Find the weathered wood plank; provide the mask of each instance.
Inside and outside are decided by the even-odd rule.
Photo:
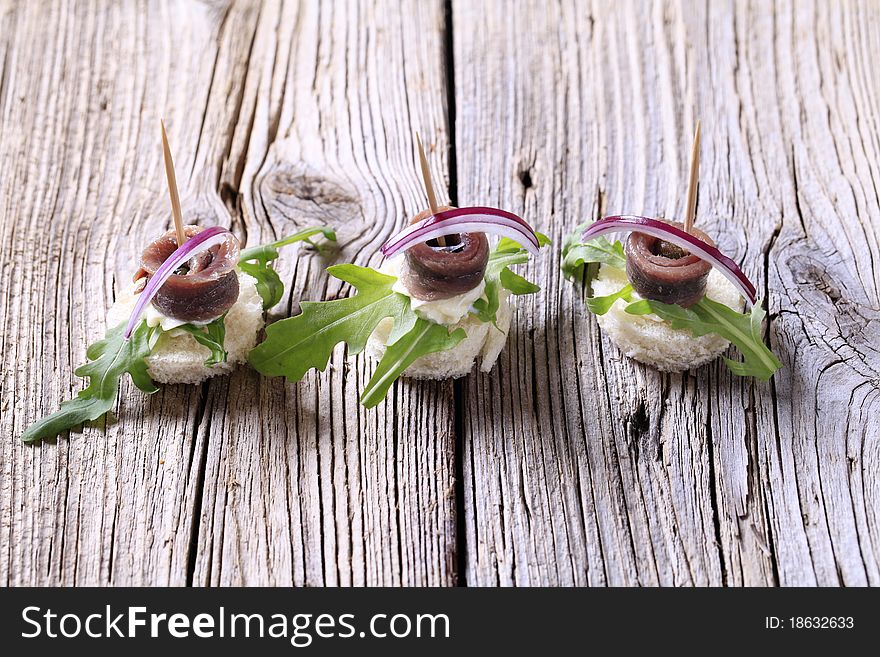
[[[311,2],[15,3],[0,0],[0,509],[0,584],[454,584],[461,540],[468,584],[880,584],[880,402],[880,310],[878,80],[871,66],[880,53],[880,10],[870,3],[636,3],[586,2],[452,3],[453,32],[447,35],[443,2]],[[421,131],[437,179],[448,178],[449,116],[454,109],[459,203],[492,203],[520,211],[555,239],[557,251],[529,268],[545,291],[522,302],[508,347],[495,371],[454,384],[398,383],[385,405],[367,413],[356,402],[373,364],[336,353],[330,370],[292,386],[244,371],[199,387],[171,386],[149,399],[125,385],[118,420],[35,449],[17,442],[22,428],[81,387],[72,370],[104,327],[104,310],[131,273],[138,245],[170,222],[157,132],[160,115],[169,124],[186,210],[230,226],[251,244],[321,221],[337,226],[343,248],[337,260],[377,265],[376,247],[424,204],[411,138]],[[718,363],[684,376],[664,376],[621,358],[584,311],[581,294],[558,275],[558,243],[578,221],[623,209],[673,217],[683,211],[689,132],[698,115],[705,127],[698,219],[743,265],[769,299],[771,340],[787,366],[770,385],[739,381]],[[348,291],[325,275],[320,254],[287,252],[279,264],[289,295],[275,315],[289,315],[301,298],[330,298]],[[456,529],[455,465],[462,469],[463,538]],[[445,107],[452,84],[456,107]]]
[[[387,402],[371,412],[358,407],[358,396],[374,367],[362,357],[347,362],[341,349],[333,358],[328,373],[309,376],[297,386],[240,371],[216,397],[225,406],[223,423],[212,422],[207,431],[205,481],[194,580],[198,584],[396,585],[404,584],[447,585],[455,582],[454,411],[451,383],[399,383]],[[238,191],[248,240],[272,239],[302,226],[325,222],[334,226],[344,247],[337,260],[378,266],[377,247],[426,204],[414,160],[413,134],[417,129],[433,148],[431,160],[439,181],[445,176],[447,152],[442,2],[264,3],[249,64],[233,150],[224,171],[223,188]],[[278,267],[289,291],[280,314],[287,315],[300,299],[321,299],[349,293],[322,271],[327,262],[315,255],[285,258]]]
[[[519,3],[515,12],[501,3],[454,2],[453,6],[455,49],[456,153],[460,200],[493,202],[520,210],[557,241],[581,220],[621,211],[673,216],[683,212],[689,135],[696,116],[703,118],[704,144],[698,219],[770,297],[770,339],[787,366],[769,386],[738,380],[717,363],[683,376],[665,376],[623,359],[586,314],[579,293],[560,279],[555,255],[532,268],[546,291],[522,304],[511,340],[495,374],[466,379],[464,433],[466,572],[468,584],[877,584],[878,478],[878,289],[877,78],[869,63],[878,56],[880,12],[869,4],[657,3],[647,13],[642,3]]]
[[[27,219],[3,222],[4,357],[3,434],[14,438],[29,421],[79,388],[71,372],[86,345],[103,330],[103,308],[112,301],[112,281],[129,277],[136,248],[168,218],[155,129],[161,112],[169,124],[186,210],[234,226],[251,244],[318,221],[336,225],[345,248],[339,257],[377,265],[376,246],[424,204],[413,161],[412,134],[417,128],[434,148],[431,158],[438,178],[446,177],[446,124],[442,4],[347,3],[240,3],[177,3],[155,7],[83,7],[46,16],[46,8],[32,5],[0,13],[14,38],[3,49],[4,131],[0,153],[12,174],[4,179],[4,216]],[[449,584],[455,582],[454,426],[452,384],[401,384],[384,407],[367,414],[357,405],[358,393],[372,370],[363,358],[349,364],[339,353],[330,372],[293,387],[243,371],[199,388],[170,387],[149,400],[125,389],[120,423],[36,449],[4,441],[2,578],[9,583],[250,584]],[[327,279],[319,256],[289,253],[279,266],[290,293],[279,314],[288,314],[301,295],[316,298],[346,293]],[[29,302],[49,293],[62,313]]]
[[[773,328],[789,357],[790,374],[776,383],[775,407],[780,441],[761,455],[766,459],[774,533],[780,536],[779,572],[782,583],[833,585],[880,584],[880,545],[877,541],[880,484],[876,454],[880,443],[880,375],[880,198],[878,194],[878,100],[880,96],[876,66],[880,43],[880,6],[868,3],[791,5],[783,5],[772,29],[783,46],[776,57],[776,88],[781,96],[774,161],[786,167],[788,186],[768,190],[774,199],[782,196],[782,227],[769,259],[769,286],[779,292],[771,309],[776,315]],[[770,55],[760,43],[749,43],[755,87],[775,72],[759,62]],[[755,135],[764,142],[773,137],[757,116]]]
[[[3,334],[0,445],[0,582],[8,584],[186,584],[202,458],[203,426],[214,419],[201,411],[208,388],[172,386],[147,399],[126,383],[121,396],[118,420],[36,448],[23,445],[18,438],[25,426],[82,387],[71,371],[84,359],[85,346],[103,334],[105,308],[112,302],[114,285],[127,285],[139,245],[170,224],[159,142],[159,117],[165,117],[177,158],[178,177],[183,190],[200,190],[202,199],[216,198],[216,188],[202,187],[191,177],[197,153],[199,170],[220,169],[223,144],[234,116],[227,104],[215,102],[220,79],[229,97],[237,96],[236,62],[246,59],[255,16],[252,6],[174,2],[160,4],[15,3],[0,10],[3,60],[0,143],[2,217],[0,224],[0,324]]]

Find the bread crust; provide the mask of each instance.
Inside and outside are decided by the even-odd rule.
[[[505,344],[511,323],[512,307],[509,291],[501,290],[499,294],[499,306],[496,325],[482,321],[470,314],[455,324],[449,327],[450,331],[460,328],[464,329],[467,337],[452,349],[423,356],[418,359],[403,372],[402,376],[416,379],[433,380],[455,379],[466,375],[472,371],[478,360],[482,372],[490,372]],[[393,325],[393,320],[387,317],[377,327],[368,341],[366,353],[375,360],[380,360],[385,352],[387,340]]]
[[[597,316],[598,324],[608,338],[627,356],[662,371],[679,372],[698,367],[719,357],[729,347],[729,341],[716,334],[694,337],[687,329],[673,329],[668,323],[653,315],[633,315],[625,312],[627,301],[617,300],[606,314]],[[742,299],[734,286],[718,271],[712,270],[707,278],[706,295],[710,298],[734,309],[738,312],[742,310]],[[618,269],[602,264],[596,279],[592,283],[593,296],[605,296],[615,293],[628,283],[625,273]],[[633,293],[633,301],[640,299],[638,293]]]
[[[197,384],[213,376],[229,374],[237,364],[246,362],[247,356],[256,344],[259,332],[264,326],[262,300],[256,288],[256,281],[249,275],[239,272],[239,296],[226,314],[225,323],[226,331],[224,346],[227,352],[227,361],[208,367],[203,363],[210,355],[209,349],[197,343],[193,337],[183,330],[173,329],[162,333],[150,355],[145,359],[150,377],[157,383],[168,384],[178,383]],[[108,327],[113,327],[127,320],[137,299],[132,287],[122,294],[108,311],[107,320]]]

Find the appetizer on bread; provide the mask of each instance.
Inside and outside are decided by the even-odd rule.
[[[693,226],[696,207],[701,127],[697,120],[691,155],[686,211],[683,223],[637,216],[611,216],[589,225],[582,225],[564,242],[562,270],[567,278],[582,278],[593,294],[586,303],[605,333],[627,356],[663,371],[677,372],[695,368],[718,357],[733,343],[742,354],[742,361],[724,359],[734,374],[768,380],[782,365],[764,343],[762,333],[763,311],[754,286],[733,260],[719,251],[711,237]],[[629,232],[625,246],[618,241],[610,242],[605,235]],[[749,312],[743,312],[743,300],[752,307]]]
[[[386,259],[380,270],[348,264],[332,266],[326,271],[356,289],[354,296],[327,302],[303,302],[301,314],[267,326],[267,339],[250,353],[249,362],[260,373],[299,381],[309,369],[326,369],[333,347],[344,341],[351,356],[366,350],[379,364],[361,396],[361,403],[369,409],[383,400],[394,381],[401,376],[425,379],[445,379],[465,376],[479,362],[483,372],[491,370],[506,340],[511,320],[511,295],[533,294],[540,289],[509,268],[525,262],[549,241],[519,217],[503,210],[483,207],[456,208],[435,205],[431,185],[427,186],[431,208],[416,215],[405,230],[390,239],[381,250]],[[502,235],[502,239],[491,247],[486,234]]]
[[[413,224],[381,248],[387,262],[378,270],[351,264],[334,265],[327,272],[350,285],[358,292],[349,298],[323,302],[302,302],[302,314],[270,324],[266,330],[266,340],[252,351],[248,361],[259,373],[299,381],[310,368],[325,370],[334,347],[341,342],[347,343],[350,356],[365,350],[380,362],[360,399],[366,407],[374,407],[384,398],[393,382],[401,376],[428,379],[444,379],[465,376],[480,359],[482,371],[490,371],[505,342],[511,319],[510,295],[532,294],[540,289],[511,270],[510,266],[526,262],[548,240],[535,232],[520,218],[501,210],[477,207],[473,208],[447,208],[435,214],[421,213]],[[505,236],[490,250],[486,233],[500,233]],[[447,238],[444,247],[437,242],[440,237]]]
[[[380,271],[398,278],[392,290],[409,297],[412,312],[430,322],[448,327],[450,332],[462,329],[465,335],[457,344],[449,349],[423,355],[411,363],[401,375],[418,379],[436,379],[459,378],[469,373],[478,362],[483,373],[491,370],[506,341],[512,317],[511,288],[518,294],[534,293],[539,288],[528,283],[520,290],[512,283],[508,289],[500,280],[499,264],[503,259],[504,267],[527,261],[527,251],[509,238],[492,248],[484,232],[447,234],[443,247],[434,239],[425,242],[417,241],[403,253],[387,258]],[[385,356],[394,323],[393,318],[383,318],[369,337],[366,354],[379,361]],[[410,224],[415,225],[432,217],[429,209],[414,216]],[[440,206],[439,213],[457,210],[449,206]],[[486,274],[491,262],[492,271]]]
[[[143,249],[132,286],[123,292],[106,314],[108,330],[104,338],[89,346],[86,352],[89,362],[75,370],[76,375],[89,378],[89,385],[74,398],[61,404],[61,409],[28,426],[21,438],[31,444],[52,437],[100,417],[114,406],[122,376],[128,373],[136,386],[146,393],[157,392],[156,383],[199,383],[210,377],[229,373],[235,364],[244,362],[264,325],[264,311],[278,303],[283,295],[283,282],[269,264],[279,256],[279,248],[302,240],[320,248],[311,238],[321,235],[328,240],[336,240],[332,230],[325,227],[308,228],[279,241],[242,251],[237,238],[224,227],[183,226],[171,156],[163,126],[163,140],[175,228],[154,239]]]
[[[279,302],[283,294],[283,283],[269,263],[279,256],[279,247],[301,241],[313,243],[311,238],[320,235],[329,240],[335,239],[334,231],[323,227],[307,229],[273,243],[241,251],[236,236],[222,227],[186,226],[183,246],[176,246],[175,231],[169,231],[150,243],[143,252],[134,285],[122,295],[108,311],[106,337],[88,347],[86,352],[89,362],[74,371],[79,376],[89,378],[90,384],[73,399],[62,403],[60,410],[39,420],[26,429],[22,437],[25,442],[38,442],[99,418],[114,406],[121,378],[128,372],[137,387],[147,393],[157,392],[156,383],[199,383],[212,376],[229,373],[237,363],[244,362],[264,325],[264,311]]]
[[[680,223],[635,216],[612,216],[598,221],[569,237],[563,247],[563,273],[569,278],[581,278],[593,289],[587,305],[608,337],[628,356],[663,371],[677,372],[697,367],[718,357],[733,343],[743,356],[742,362],[724,358],[731,370],[738,375],[769,379],[782,364],[763,342],[762,323],[765,313],[756,297],[755,288],[735,262],[718,250],[709,236],[696,229],[686,232]],[[630,231],[625,247],[620,241],[610,242],[604,235]],[[752,308],[743,313],[743,300]]]

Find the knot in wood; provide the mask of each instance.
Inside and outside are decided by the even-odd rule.
[[[282,165],[265,177],[260,189],[265,207],[271,218],[275,215],[291,220],[313,219],[327,222],[335,218],[349,217],[358,212],[359,206],[358,195],[346,182],[296,165]]]

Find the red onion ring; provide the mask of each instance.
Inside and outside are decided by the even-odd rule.
[[[507,211],[486,207],[468,207],[444,210],[410,226],[387,241],[381,248],[382,253],[387,259],[417,244],[448,235],[479,232],[495,234],[507,237],[517,242],[531,253],[537,255],[540,247],[538,239],[534,231],[523,219]]]
[[[147,305],[172,274],[182,265],[194,256],[224,242],[229,231],[219,226],[213,226],[193,236],[171,254],[150,278],[143,290],[140,294],[129,319],[124,335],[125,340],[128,341]]]
[[[734,261],[715,247],[706,243],[687,232],[658,219],[629,215],[610,216],[595,222],[584,231],[581,240],[585,242],[605,234],[626,231],[643,233],[679,246],[695,256],[709,263],[727,278],[750,304],[754,305],[757,299],[755,287]]]

